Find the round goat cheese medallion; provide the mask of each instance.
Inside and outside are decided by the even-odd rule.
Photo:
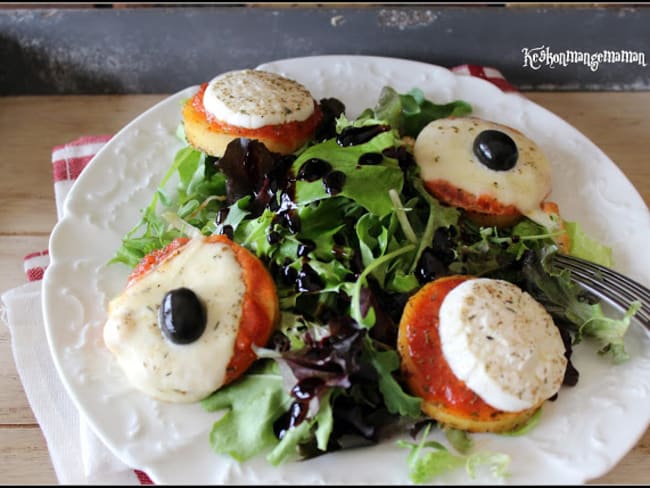
[[[194,402],[202,399],[224,384],[227,367],[233,354],[242,311],[242,300],[246,291],[241,268],[232,249],[224,243],[207,243],[199,238],[191,241],[178,253],[165,260],[158,266],[131,284],[109,304],[109,314],[104,331],[104,340],[134,387],[160,400],[179,403]],[[188,344],[176,344],[164,336],[159,323],[159,312],[165,293],[182,287],[190,288],[204,304],[207,318],[205,331],[198,339]]]
[[[495,408],[505,411],[515,412],[536,406],[556,393],[561,386],[566,368],[565,348],[559,331],[548,312],[534,299],[515,285],[505,281],[483,278],[478,278],[463,282],[452,290],[445,298],[441,306],[439,332],[444,356],[454,374],[487,403]]]
[[[203,103],[206,110],[219,120],[228,124],[249,129],[256,129],[268,125],[276,125],[290,122],[306,120],[314,111],[314,101],[309,91],[302,85],[295,81],[270,72],[249,69],[245,70],[227,72],[216,77],[209,82],[204,94]]]
[[[473,117],[438,119],[428,124],[419,134],[414,145],[414,156],[425,182],[444,181],[476,197],[488,196],[493,198],[503,205],[511,205],[517,208],[519,212],[544,225],[551,225],[547,216],[540,210],[540,204],[551,191],[551,164],[537,144],[521,132],[505,125]],[[476,139],[480,134],[488,131],[505,134],[515,143],[518,155],[516,163],[512,168],[502,171],[492,169],[481,163],[474,150]]]

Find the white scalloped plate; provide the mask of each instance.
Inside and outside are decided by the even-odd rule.
[[[156,484],[408,484],[405,448],[397,448],[393,439],[373,447],[333,453],[312,460],[270,467],[262,457],[241,464],[211,452],[207,435],[219,414],[205,413],[199,405],[169,405],[152,400],[132,388],[101,341],[107,301],[122,290],[128,271],[121,265],[106,265],[120,244],[122,235],[134,225],[180,146],[173,134],[180,120],[180,101],[195,92],[192,86],[157,104],[121,130],[95,157],[72,188],[50,242],[51,263],[45,275],[43,305],[47,334],[54,361],[68,392],[97,435],[124,463],[147,472]],[[515,127],[536,140],[552,161],[554,173],[552,199],[558,202],[566,219],[579,221],[590,235],[613,247],[616,268],[649,285],[650,270],[650,213],[635,188],[597,147],[566,122],[518,94],[506,94],[484,80],[452,74],[448,69],[412,61],[365,56],[325,56],[280,60],[261,67],[290,76],[306,85],[317,99],[334,96],[346,102],[349,117],[374,104],[384,84],[403,92],[419,86],[431,100],[441,103],[460,98],[472,103],[476,115]],[[612,366],[608,360],[597,356],[593,344],[584,343],[575,348],[574,361],[582,376],[577,387],[562,389],[558,401],[546,403],[540,425],[525,437],[474,435],[476,448],[508,453],[512,458],[510,484],[578,484],[606,473],[631,449],[645,431],[650,421],[650,339],[640,327],[632,328],[626,345],[633,358],[623,365]],[[495,483],[487,472],[472,480],[461,470],[435,480],[440,483]]]

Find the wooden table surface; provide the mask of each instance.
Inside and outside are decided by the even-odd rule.
[[[56,220],[50,159],[52,147],[83,135],[113,133],[137,115],[162,99],[164,95],[101,96],[44,96],[0,97],[0,233],[0,293],[25,282],[22,259],[26,253],[47,249],[49,234]],[[626,93],[566,93],[526,93],[529,98],[552,111],[573,125],[599,146],[619,167],[640,193],[647,205],[650,201],[650,166],[648,158],[648,145],[650,138],[650,92]],[[56,484],[57,480],[50,461],[45,441],[28,403],[14,365],[9,331],[5,325],[0,326],[0,484]],[[650,429],[610,473],[592,482],[614,484],[648,484],[650,480]]]

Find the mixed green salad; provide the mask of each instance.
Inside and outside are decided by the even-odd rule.
[[[343,102],[332,98],[319,100],[324,117],[313,139],[293,155],[283,156],[270,152],[256,140],[238,139],[230,143],[222,158],[211,157],[186,144],[181,124],[176,135],[184,142],[139,222],[127,233],[113,261],[133,267],[149,252],[160,249],[176,238],[225,233],[265,262],[275,282],[281,305],[281,324],[266,347],[257,349],[258,360],[244,376],[201,401],[205,410],[226,412],[214,424],[209,440],[214,450],[242,461],[261,455],[273,464],[376,443],[400,433],[411,480],[420,484],[445,471],[464,466],[472,476],[478,464],[488,464],[499,477],[507,473],[508,455],[473,451],[471,435],[439,425],[421,412],[419,400],[404,389],[396,343],[398,325],[406,300],[426,283],[444,275],[461,274],[504,279],[517,284],[544,305],[561,331],[569,360],[564,385],[576,385],[579,374],[570,361],[572,346],[588,335],[600,343],[599,351],[618,363],[627,359],[623,338],[635,309],[619,320],[605,316],[599,303],[572,282],[567,271],[554,270],[550,259],[557,250],[553,233],[526,218],[510,228],[482,227],[465,218],[461,210],[441,204],[425,190],[408,141],[433,119],[471,114],[472,106],[459,100],[441,106],[426,99],[419,88],[403,94],[385,86],[376,104],[351,121],[346,117]],[[611,251],[588,237],[577,223],[567,222],[573,254],[611,266]],[[431,429],[443,429],[447,445],[427,439]],[[526,433],[539,419],[539,411],[525,427],[509,435]]]

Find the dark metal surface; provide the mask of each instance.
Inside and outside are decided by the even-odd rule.
[[[172,92],[209,79],[219,72],[253,66],[276,59],[325,54],[360,54],[409,58],[449,67],[468,62],[496,67],[520,90],[650,90],[650,7],[563,8],[471,7],[438,7],[432,5],[412,7],[301,7],[283,8],[214,6],[161,8],[0,10],[0,94],[127,93],[159,93]],[[538,60],[538,69],[531,68],[532,58],[525,57],[525,51],[543,47],[554,53],[570,51],[598,54],[604,50],[642,53],[649,58],[638,62],[601,63],[595,70],[581,62],[551,66]]]

